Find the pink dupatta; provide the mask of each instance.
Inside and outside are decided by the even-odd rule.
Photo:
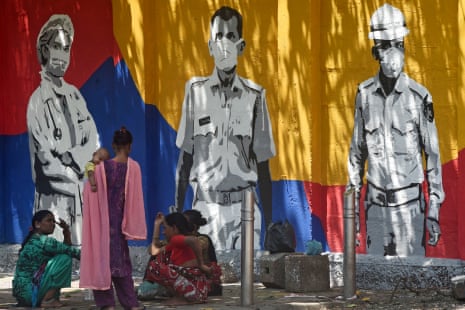
[[[111,288],[111,282],[109,238],[109,220],[107,194],[107,188],[105,170],[103,164],[98,164],[95,169],[95,175],[98,191],[94,192],[91,191],[89,182],[85,183],[84,188],[82,240],[80,271],[80,287],[101,290],[105,290]],[[122,224],[122,231],[128,240],[145,240],[147,237],[147,232],[143,197],[141,172],[139,164],[131,158],[128,158],[128,165],[125,183],[125,202],[123,219]]]

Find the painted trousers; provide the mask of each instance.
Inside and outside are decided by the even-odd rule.
[[[241,248],[241,216],[242,202],[237,202],[230,205],[224,205],[198,200],[193,204],[193,209],[199,210],[207,220],[207,224],[199,228],[199,233],[210,236],[215,249],[215,250],[220,251],[239,249]],[[260,209],[257,203],[254,203],[254,217],[253,221],[254,229],[253,238],[254,236],[254,249],[261,250],[260,241],[262,219]]]
[[[420,206],[420,201],[417,200],[405,205],[394,207],[381,207],[377,205],[366,205],[367,245],[367,253],[377,255],[387,255],[410,256],[416,255],[425,256],[425,249],[423,244],[424,236],[424,215],[421,211]]]

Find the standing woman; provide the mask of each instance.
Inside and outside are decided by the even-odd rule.
[[[147,235],[142,187],[141,171],[138,163],[129,157],[132,143],[132,134],[124,127],[114,133],[112,146],[116,156],[95,167],[95,178],[99,189],[96,193],[91,191],[89,183],[86,183],[84,190],[84,199],[83,236],[80,287],[93,289],[94,297],[97,306],[101,309],[108,310],[115,309],[114,286],[119,301],[124,309],[139,309],[139,305],[134,288],[132,276],[132,266],[129,253],[128,240],[145,240]]]
[[[54,214],[48,210],[40,210],[35,213],[32,219],[32,225],[29,233],[22,244],[16,266],[13,282],[13,296],[18,300],[18,306],[23,306],[60,307],[62,305],[59,299],[60,295],[60,289],[64,287],[70,287],[71,283],[72,258],[80,259],[80,250],[71,246],[71,233],[69,229],[69,225],[60,218],[60,222],[55,222]],[[63,234],[64,242],[57,241],[55,238],[47,236],[54,232],[56,223],[63,229]]]

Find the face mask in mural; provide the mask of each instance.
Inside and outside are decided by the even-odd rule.
[[[396,47],[392,47],[385,50],[379,50],[380,58],[380,64],[383,72],[386,77],[393,78],[397,78],[403,70],[404,62],[404,50]]]
[[[64,31],[59,31],[57,36],[52,40],[48,46],[49,58],[46,67],[46,71],[54,76],[59,77],[63,77],[68,67],[70,59],[70,41],[67,35]]]
[[[212,48],[212,52],[215,62],[216,67],[221,70],[230,70],[237,65],[238,48],[243,41],[242,38],[236,42],[233,42],[226,38],[221,39],[223,40],[217,40],[213,42]]]

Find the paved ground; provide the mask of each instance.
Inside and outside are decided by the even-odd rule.
[[[419,309],[465,309],[465,301],[455,300],[449,290],[429,290],[415,291],[402,289],[391,291],[367,291],[363,290],[357,291],[357,297],[350,300],[345,300],[341,297],[343,293],[342,287],[322,292],[306,293],[291,293],[284,290],[267,288],[257,282],[254,287],[253,305],[242,307],[240,283],[224,284],[222,297],[210,297],[207,303],[199,305],[194,305],[174,307],[164,306],[161,300],[140,301],[148,309],[211,310],[229,309],[227,310],[244,309],[266,310],[289,309]],[[92,300],[85,300],[86,291],[78,288],[78,280],[72,282],[72,288],[63,289],[62,300],[67,306],[60,308],[65,310],[80,309],[96,309],[95,305]],[[11,274],[0,274],[0,309],[26,309],[16,307],[14,299],[11,294]],[[136,285],[140,284],[140,279],[135,278]]]

